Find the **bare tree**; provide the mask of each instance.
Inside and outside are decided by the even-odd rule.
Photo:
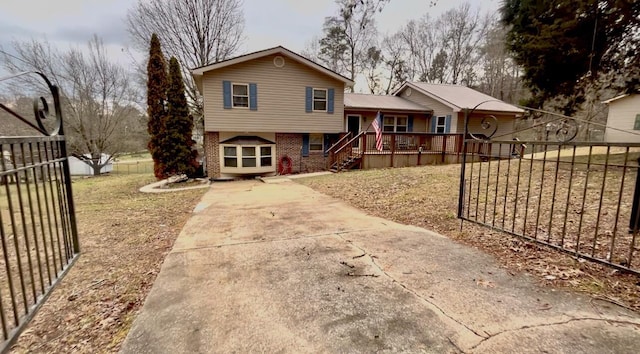
[[[396,34],[384,37],[380,48],[372,47],[367,51],[367,55],[363,63],[365,75],[370,93],[375,94],[389,94],[397,88],[405,81],[409,78],[409,68],[405,59],[408,55],[406,45],[402,39],[400,32]]]
[[[438,45],[442,43],[436,40],[436,25],[427,14],[418,20],[411,20],[400,30],[399,35],[406,46],[408,53],[407,57],[408,75],[411,80],[427,81],[431,71],[431,67],[436,55],[441,49]]]
[[[402,85],[406,81],[409,79],[409,67],[405,58],[408,56],[407,48],[404,42],[403,43],[401,33],[397,33],[393,35],[385,37],[382,42],[382,51],[384,60],[386,77],[385,77],[386,85],[383,86],[383,94],[390,94]]]
[[[520,70],[507,50],[505,43],[506,29],[499,22],[495,21],[486,34],[480,49],[482,70],[483,75],[478,88],[483,92],[511,103],[516,103],[521,99],[524,92],[521,77]]]
[[[102,167],[130,146],[130,138],[144,131],[145,127],[138,108],[139,94],[129,72],[121,66],[109,60],[102,41],[99,37],[93,36],[85,51],[75,47],[62,53],[47,42],[32,41],[12,43],[17,57],[5,56],[5,68],[12,73],[31,70],[42,72],[53,82],[60,87],[62,107],[65,120],[65,127],[69,142],[69,153],[85,162],[93,168],[94,174],[99,174]],[[27,82],[35,83],[40,81]]]
[[[215,63],[227,59],[239,50],[243,40],[244,20],[241,0],[152,0],[144,1],[140,0],[127,14],[127,27],[136,48],[142,52],[146,52],[152,34],[157,33],[163,44],[163,50],[168,57],[176,57],[181,65],[183,72],[187,72],[191,69]],[[185,82],[186,90],[196,122],[195,126],[201,128],[202,118],[202,103],[201,98],[190,75],[185,75]]]
[[[323,36],[319,41],[319,50],[318,57],[322,63],[348,77],[353,80],[366,69],[364,62],[369,59],[369,49],[377,46],[377,31],[374,20],[375,14],[381,10],[383,6],[388,0],[336,0],[339,10],[337,16],[327,17],[323,25]]]
[[[464,3],[457,8],[451,9],[442,14],[438,20],[439,36],[438,40],[442,42],[441,46],[446,50],[448,59],[446,80],[453,84],[465,82],[469,87],[474,79],[467,74],[473,73],[473,69],[479,60],[479,47],[487,27],[488,21],[481,19],[479,11],[472,12],[471,7],[469,3]]]

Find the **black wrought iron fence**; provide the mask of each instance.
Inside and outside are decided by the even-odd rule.
[[[463,165],[461,174],[458,213],[460,219],[484,225],[573,255],[640,275],[639,237],[640,229],[640,143],[572,142],[579,132],[579,122],[558,114],[552,125],[542,123],[548,139],[550,134],[557,140],[519,141],[511,134],[504,134],[502,140],[494,138],[498,122],[494,116],[483,121],[482,127],[489,132],[484,136],[467,131],[469,138],[464,143]]]
[[[42,120],[48,117],[48,105],[44,99],[38,99],[35,111],[35,124],[17,113],[5,104],[0,103],[0,110],[39,132],[40,136],[0,137],[0,241],[1,245],[0,266],[0,318],[3,340],[0,351],[6,351],[24,328],[58,283],[77,259],[79,254],[79,246],[65,138],[63,132],[61,112],[57,89],[43,75],[35,73],[45,81],[53,96],[56,122],[54,132],[50,134],[45,128]],[[0,79],[0,81],[16,78],[27,73],[9,78]]]
[[[465,171],[462,202],[458,215],[463,219],[494,228],[586,258],[640,274],[640,256],[637,257],[640,214],[634,197],[638,192],[638,166],[640,155],[640,144],[521,142],[517,145],[508,141],[491,143],[497,149],[512,150],[526,143],[527,150],[543,152],[528,153],[482,162],[474,147],[482,142],[470,141],[473,153],[467,156],[470,158]]]

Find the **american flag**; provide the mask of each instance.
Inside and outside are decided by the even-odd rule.
[[[376,116],[372,124],[376,134],[376,148],[378,151],[382,151],[383,149],[382,134],[382,118],[380,112],[378,111]]]

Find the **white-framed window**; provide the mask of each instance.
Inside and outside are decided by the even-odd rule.
[[[389,116],[385,115],[383,121],[383,132],[408,132],[408,116],[393,116],[389,115]]]
[[[224,166],[227,167],[238,167],[237,148],[236,146],[226,146],[223,148],[224,156],[223,155],[224,162]]]
[[[272,146],[261,146],[260,149],[260,166],[263,167],[268,167],[272,166],[273,162],[272,161],[273,154],[273,150]]]
[[[437,116],[436,118],[435,133],[446,133],[446,116]]]
[[[309,150],[312,151],[318,151],[322,152],[324,149],[324,135],[322,134],[310,134],[309,137]]]
[[[256,168],[273,167],[273,145],[223,145],[223,166],[226,168]]]
[[[248,167],[257,167],[257,152],[256,154],[257,147],[253,146],[242,146],[242,163],[241,167],[245,168]]]
[[[313,111],[319,111],[326,112],[327,110],[328,102],[327,104],[328,90],[326,89],[322,89],[314,88],[313,91]]]
[[[634,130],[640,130],[640,114],[637,114],[635,118],[634,126]]]
[[[232,83],[232,106],[235,108],[249,108],[249,85],[241,83]]]

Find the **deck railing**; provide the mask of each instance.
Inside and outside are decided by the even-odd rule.
[[[376,136],[375,132],[363,132],[352,138],[350,134],[344,136],[327,151],[329,156],[329,166],[333,166],[343,160],[351,158],[355,155],[361,156],[391,155],[392,161],[394,155],[425,155],[436,156],[437,161],[446,162],[449,156],[456,156],[456,161],[460,161],[463,151],[463,146],[464,138],[463,134],[423,133],[382,133],[382,150],[376,149]],[[480,155],[484,154],[488,155],[491,150],[491,146],[479,146],[480,150],[475,152]],[[420,164],[420,158],[417,163]]]
[[[447,155],[461,155],[464,138],[463,140],[463,134],[414,133],[382,133],[382,140],[383,144],[382,151],[376,150],[376,137],[375,132],[366,132],[361,139],[360,149],[361,153],[369,155],[400,154],[415,154],[419,153],[426,154],[441,154],[443,158]]]

